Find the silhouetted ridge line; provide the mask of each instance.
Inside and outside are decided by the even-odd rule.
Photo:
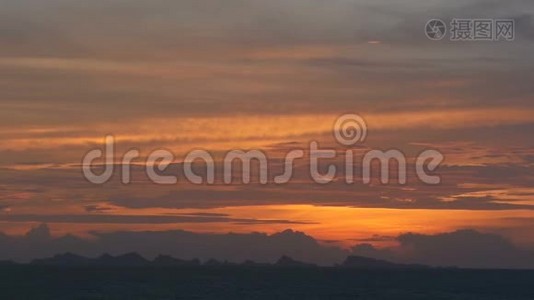
[[[70,253],[58,254],[50,258],[36,259],[29,264],[36,265],[63,266],[93,266],[102,267],[106,266],[119,267],[133,267],[144,266],[167,267],[194,267],[198,266],[209,267],[226,267],[230,266],[253,267],[279,267],[301,268],[318,267],[317,265],[296,260],[288,256],[284,255],[277,260],[274,264],[264,263],[259,263],[249,260],[239,264],[226,261],[219,261],[215,259],[209,259],[203,263],[198,259],[186,260],[178,259],[168,255],[159,255],[151,261],[146,259],[137,253],[133,252],[115,256],[106,253],[96,258],[89,258]],[[428,268],[428,267],[423,265],[401,264],[393,263],[388,261],[359,256],[349,256],[342,264],[334,267],[343,268],[374,269]]]
[[[185,260],[175,258],[168,255],[158,255],[152,262],[153,265],[160,266],[199,266],[201,265],[201,261],[199,259]]]
[[[136,253],[129,253],[117,256],[112,256],[108,254],[104,254],[97,258],[88,258],[70,253],[63,254],[58,254],[51,258],[37,259],[32,261],[31,264],[38,265],[46,265],[69,266],[140,266],[151,265],[152,263]]]
[[[281,267],[316,267],[316,265],[302,262],[295,260],[288,256],[285,255],[281,257],[280,258],[274,265],[274,266]]]
[[[340,266],[346,268],[373,269],[398,269],[415,268],[419,269],[420,268],[429,268],[428,266],[413,264],[400,264],[394,263],[384,260],[360,256],[348,256],[345,260]]]

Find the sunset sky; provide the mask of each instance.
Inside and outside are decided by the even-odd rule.
[[[364,242],[379,248],[398,246],[404,233],[434,235],[464,229],[501,236],[516,247],[534,251],[534,6],[531,0],[493,1],[277,0],[84,1],[76,0],[0,0],[0,231],[9,236],[20,236],[45,223],[54,237],[70,234],[89,240],[114,232],[183,230],[199,234],[260,233],[271,235],[288,229],[303,232],[322,244],[347,249]],[[343,153],[347,148],[337,144],[331,132],[336,118],[345,113],[357,113],[367,121],[367,140],[353,149],[356,155],[370,149],[401,149],[406,155],[410,171],[417,154],[426,149],[439,150],[446,158],[435,173],[442,177],[439,186],[420,183],[411,171],[407,184],[365,185],[358,178],[351,186],[339,180],[322,186],[307,178],[307,161],[297,161],[294,179],[285,185],[270,183],[194,185],[180,176],[176,185],[156,185],[144,175],[144,157],[154,149],[170,149],[177,157],[169,172],[179,168],[187,151],[206,148],[219,162],[227,151],[235,149],[261,149],[272,159],[268,172],[281,174],[284,154],[290,149],[307,149],[310,140]],[[424,34],[425,23],[434,17],[448,22],[453,18],[515,19],[515,41],[474,42],[430,41]],[[86,152],[103,146],[105,135],[115,135],[118,155],[133,147],[140,150],[143,157],[134,161],[132,183],[121,184],[119,171],[104,185],[93,185],[83,177],[80,164]],[[341,166],[341,155],[327,162]]]

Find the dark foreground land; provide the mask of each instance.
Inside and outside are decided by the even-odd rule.
[[[201,299],[411,299],[534,299],[534,271],[476,270],[444,269],[383,270],[365,270],[334,268],[248,267],[242,266],[232,267],[73,267],[13,265],[0,267],[0,299]]]

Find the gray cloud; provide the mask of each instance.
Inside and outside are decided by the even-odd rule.
[[[459,230],[454,232],[431,235],[416,234],[412,233],[400,235],[397,239],[399,246],[385,249],[377,249],[368,244],[361,244],[353,247],[353,253],[355,254],[397,261],[424,264],[435,266],[454,266],[472,268],[515,268],[526,269],[534,267],[534,251],[519,248],[501,236],[487,233],[482,233],[472,230]]]
[[[431,235],[409,233],[401,235],[396,238],[400,246],[378,249],[368,244],[357,245],[350,251],[331,246],[322,245],[306,234],[289,230],[269,235],[261,233],[235,234],[237,233],[219,234],[196,233],[179,230],[152,232],[121,232],[103,233],[93,232],[94,238],[89,240],[72,236],[52,237],[46,224],[31,229],[25,236],[9,236],[0,234],[0,259],[14,259],[18,261],[26,261],[36,258],[48,257],[59,253],[70,252],[92,257],[107,253],[114,255],[136,252],[148,258],[163,254],[186,259],[198,258],[205,260],[212,258],[237,262],[252,260],[259,262],[275,262],[282,254],[304,261],[327,265],[341,262],[347,255],[353,254],[405,263],[417,263],[438,266],[454,266],[470,268],[533,268],[534,251],[519,248],[500,236],[493,234],[482,233],[472,230],[460,230],[453,232]],[[382,240],[390,237],[373,237],[369,240]]]
[[[286,220],[282,220],[270,219],[266,220],[258,219],[251,219],[233,218],[217,215],[151,215],[124,215],[102,214],[89,214],[83,215],[71,214],[67,215],[63,214],[52,215],[34,214],[1,214],[0,221],[17,222],[59,223],[110,224],[168,224],[191,223],[225,223],[248,224],[306,224],[303,222],[297,222]]]
[[[95,1],[82,5],[74,1],[2,0],[4,16],[0,21],[0,56],[8,60],[15,58],[53,58],[78,67],[43,66],[35,63],[22,65],[13,61],[0,65],[4,126],[20,120],[21,116],[31,114],[25,123],[61,125],[67,123],[87,124],[93,121],[113,121],[143,116],[161,117],[242,113],[333,112],[361,109],[387,109],[400,103],[409,107],[434,107],[436,101],[413,99],[432,98],[438,95],[449,98],[447,106],[517,105],[530,107],[533,92],[529,79],[532,68],[531,45],[533,9],[528,1],[438,1],[394,3],[387,1],[253,1],[231,0],[222,5],[207,1],[135,1],[121,2]],[[517,17],[518,37],[514,43],[438,43],[426,40],[423,33],[424,22],[433,17],[448,19],[455,17]],[[285,58],[249,58],[252,53],[273,51],[290,52]],[[464,86],[424,87],[429,82],[462,80],[470,79]],[[317,58],[306,61],[294,58],[316,48],[329,50]],[[367,40],[381,40],[385,45],[366,45]],[[144,65],[135,72],[127,68],[140,62]]]
[[[24,237],[14,237],[0,234],[0,258],[24,261],[40,257],[47,257],[58,253],[71,252],[94,257],[104,253],[117,254],[122,254],[134,251],[148,258],[152,258],[160,254],[171,255],[178,258],[198,258],[204,260],[211,259],[226,260],[234,262],[241,262],[248,259],[260,262],[273,262],[283,255],[288,255],[296,259],[323,264],[330,264],[341,262],[349,252],[333,247],[322,246],[311,237],[303,233],[288,230],[270,235],[260,233],[238,234],[234,233],[222,234],[201,234],[178,230],[158,232],[128,232],[94,233],[95,239],[87,240],[71,236],[56,238],[51,237],[47,225],[42,225],[31,230]]]

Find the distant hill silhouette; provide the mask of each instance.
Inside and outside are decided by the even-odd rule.
[[[281,267],[316,267],[316,265],[302,262],[295,260],[290,257],[283,255],[274,265],[274,266]]]
[[[31,264],[38,265],[74,266],[140,266],[149,265],[152,263],[136,253],[129,253],[117,256],[112,256],[108,254],[104,254],[97,258],[88,258],[70,253],[69,253],[55,255],[53,258],[37,259],[32,261]]]
[[[111,266],[142,266],[150,264],[150,262],[137,253],[129,253],[121,255],[115,257],[108,254],[105,254],[100,257],[96,259],[96,263],[100,265]]]
[[[272,265],[268,263],[260,263],[250,260],[246,260],[240,265],[247,267],[267,267]]]
[[[372,269],[394,269],[417,268],[430,268],[424,265],[408,264],[401,264],[393,263],[388,261],[371,258],[360,256],[349,256],[339,267],[349,268]]]
[[[144,266],[167,267],[192,267],[196,266],[217,267],[239,266],[256,267],[317,267],[317,265],[299,261],[285,255],[279,258],[274,264],[264,263],[259,263],[249,260],[239,264],[229,262],[210,259],[202,263],[199,259],[187,260],[178,259],[167,255],[160,255],[151,261],[146,259],[137,253],[132,252],[116,256],[104,254],[96,258],[89,258],[70,253],[59,254],[50,258],[38,259],[34,260],[29,264],[36,265],[65,266],[94,266],[103,267],[107,266],[116,267],[133,267]],[[341,268],[370,269],[385,269],[430,268],[424,265],[406,264],[399,264],[377,259],[360,256],[348,256],[344,262],[336,267]],[[7,264],[13,262],[4,262]],[[1,264],[5,263],[0,261]]]
[[[225,266],[235,266],[238,264],[227,262],[229,261],[222,261],[222,262],[215,259],[210,259],[203,263],[204,266],[216,267]]]
[[[89,257],[96,257],[104,253],[113,254],[135,252],[144,257],[153,258],[161,254],[184,259],[197,258],[203,262],[210,259],[215,259],[219,261],[240,262],[247,259],[253,262],[274,262],[284,255],[303,262],[310,262],[322,266],[333,266],[340,263],[351,255],[374,258],[391,262],[408,264],[413,263],[437,267],[448,267],[494,269],[534,269],[534,250],[517,246],[505,238],[495,234],[478,232],[474,230],[460,230],[429,235],[413,233],[408,233],[395,237],[397,244],[387,247],[376,247],[368,243],[358,244],[346,250],[326,243],[320,243],[312,237],[300,231],[286,230],[272,234],[258,233],[236,233],[216,234],[198,233],[179,230],[138,232],[139,231],[95,232],[92,240],[70,235],[54,237],[45,223],[27,232],[24,236],[7,235],[0,232],[0,259],[27,262],[37,258],[51,257],[59,253],[74,253]],[[169,264],[181,265],[180,260]]]
[[[58,254],[53,257],[49,258],[32,260],[31,264],[40,265],[54,265],[63,266],[76,265],[83,266],[92,264],[93,260],[85,257],[70,253],[63,254]]]
[[[203,263],[198,259],[186,260],[179,259],[166,255],[159,255],[152,261],[146,259],[137,253],[131,253],[115,256],[108,254],[104,254],[96,258],[89,258],[70,253],[65,253],[63,254],[59,254],[49,258],[37,259],[33,260],[30,264],[35,265],[68,266],[135,266],[147,266],[166,267],[189,266],[238,266],[238,264],[232,263],[225,261],[222,262],[211,258]],[[271,264],[262,264],[247,260],[246,265],[253,266],[268,266]]]
[[[153,265],[160,266],[197,266],[201,265],[201,263],[199,259],[187,260],[178,259],[167,255],[158,255],[152,262]]]
[[[16,264],[16,263],[10,260],[4,260],[0,261],[0,266],[7,265],[12,265]]]

